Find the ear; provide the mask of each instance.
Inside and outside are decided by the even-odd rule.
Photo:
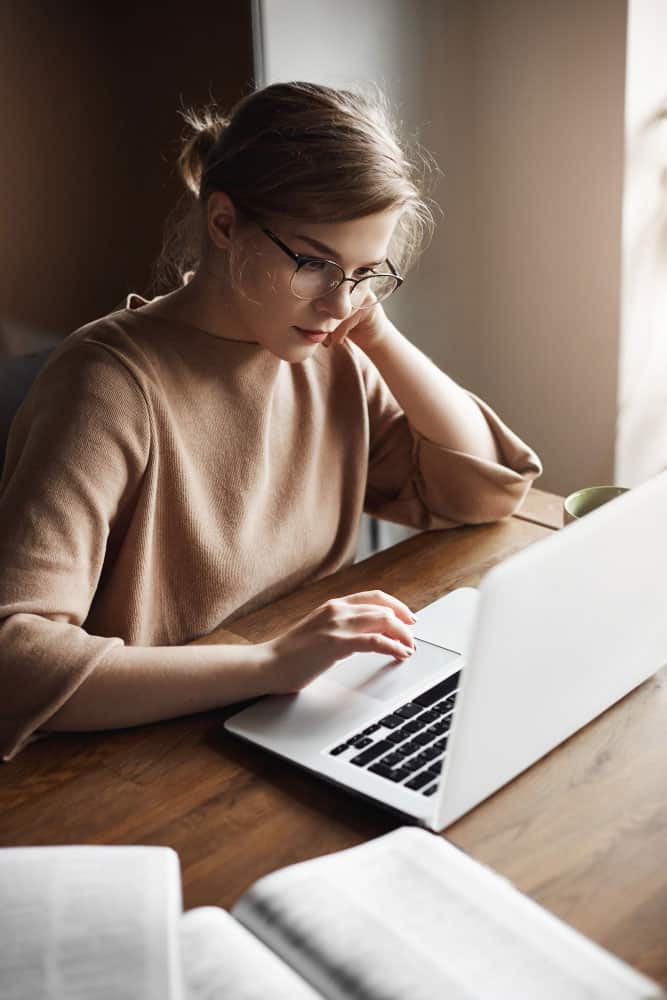
[[[215,191],[210,194],[207,204],[207,228],[209,237],[215,246],[221,249],[226,249],[229,245],[236,220],[236,211],[232,201],[226,193],[221,191]]]

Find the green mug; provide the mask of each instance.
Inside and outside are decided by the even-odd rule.
[[[564,500],[563,509],[564,526],[580,518],[627,491],[627,488],[612,486],[595,486],[581,489],[571,494]]]

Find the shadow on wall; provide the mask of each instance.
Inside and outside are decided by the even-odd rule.
[[[174,168],[183,122],[178,112],[182,104],[200,106],[215,98],[226,108],[243,96],[252,85],[252,41],[250,5],[247,0],[201,1],[195,10],[175,0],[163,0],[159,7],[106,0],[93,4],[78,0],[57,4],[52,0],[4,0],[0,5],[0,59],[3,105],[3,153],[0,162],[0,356],[31,352],[112,310],[130,291],[145,293],[161,241],[164,220],[183,189]]]

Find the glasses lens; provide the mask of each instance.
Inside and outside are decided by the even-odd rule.
[[[362,279],[354,288],[351,294],[351,303],[358,308],[368,308],[385,299],[396,289],[398,283],[392,275],[376,275]]]
[[[291,282],[292,292],[297,296],[304,299],[312,299],[326,295],[335,289],[345,277],[344,272],[336,263],[322,260],[313,260],[305,263],[294,272]]]

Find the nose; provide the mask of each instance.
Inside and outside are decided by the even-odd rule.
[[[346,282],[344,282],[334,291],[325,296],[315,300],[315,305],[318,310],[326,313],[337,320],[342,321],[346,319],[356,309],[351,301],[351,291],[353,286]]]

